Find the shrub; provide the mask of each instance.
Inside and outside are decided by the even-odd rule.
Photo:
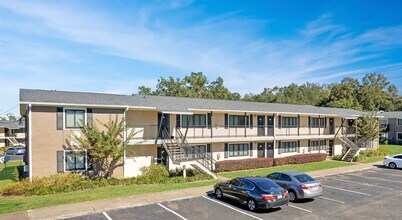
[[[291,164],[300,164],[314,162],[318,162],[326,160],[327,156],[326,154],[322,153],[318,153],[314,154],[304,154],[291,156],[278,158],[274,158],[273,163],[274,166],[281,166]]]
[[[216,172],[227,172],[239,170],[253,169],[257,168],[261,168],[272,167],[273,165],[273,159],[271,158],[249,158],[251,159],[235,160],[221,161],[216,163]]]
[[[185,171],[181,168],[176,168],[175,170],[171,170],[169,171],[170,177],[178,177],[183,176],[183,171]],[[186,170],[186,176],[189,177],[195,176],[196,175],[201,173],[196,171],[198,170],[194,169],[188,168]]]
[[[334,157],[333,155],[333,160],[341,161],[340,160],[342,159],[342,155],[335,155]]]
[[[68,174],[57,174],[46,177],[34,177],[31,184],[27,178],[19,182],[10,183],[2,190],[1,195],[6,196],[20,196],[43,195],[82,190],[109,186],[128,185],[153,184],[162,183],[181,183],[188,182],[211,179],[212,177],[206,174],[198,174],[187,178],[177,177],[169,177],[169,173],[164,165],[152,165],[149,167],[142,167],[143,175],[136,177],[123,179],[109,178],[107,179],[99,177],[95,178],[88,178],[81,175],[72,173]]]

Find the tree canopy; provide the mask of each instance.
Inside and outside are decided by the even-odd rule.
[[[262,92],[258,94],[246,94],[242,98],[240,94],[229,90],[224,84],[224,80],[219,76],[215,81],[210,82],[202,72],[192,72],[189,76],[185,76],[183,79],[170,77],[168,78],[160,77],[155,90],[144,86],[139,87],[139,94],[146,95],[179,96],[178,97],[204,98],[230,100],[237,100],[261,102],[295,104],[303,104],[316,106],[320,106],[344,108],[350,108],[358,110],[371,111],[393,111],[402,110],[402,97],[398,95],[398,90],[396,86],[389,81],[383,74],[371,73],[364,76],[361,80],[348,77],[343,78],[340,82],[329,84],[305,83],[300,85],[293,83],[287,86],[280,87],[276,86],[263,88]]]

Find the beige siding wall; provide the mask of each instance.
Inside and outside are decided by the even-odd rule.
[[[31,147],[32,145],[32,176],[48,176],[57,173],[57,151],[62,150],[66,147],[69,140],[69,136],[71,135],[71,130],[57,130],[56,111],[57,111],[56,107],[46,107],[32,106],[32,140]],[[97,119],[103,122],[107,122],[109,119],[109,115],[112,115],[113,119],[115,114],[119,114],[120,119],[123,117],[123,110],[101,109],[93,109],[93,117],[94,123]],[[123,177],[123,167],[119,167],[114,172],[114,177]]]
[[[5,129],[4,128],[0,128],[0,147],[5,147]]]
[[[158,118],[158,113],[155,111],[138,111],[130,110],[126,112],[126,119],[127,127],[132,128],[133,128],[136,133],[135,138],[140,139],[153,139],[157,136],[158,126],[157,128]],[[174,119],[172,116],[171,121],[175,120],[175,116]]]
[[[157,145],[136,145],[134,146],[129,146],[126,151],[126,159],[124,167],[124,176],[125,178],[130,177],[137,176],[142,174],[141,170],[140,172],[141,167],[148,166],[152,164],[157,163]]]

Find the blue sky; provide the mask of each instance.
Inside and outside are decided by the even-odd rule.
[[[337,81],[346,76],[359,77],[372,72],[383,73],[402,91],[402,1],[250,1],[115,1],[16,1],[0,0],[0,114],[18,104],[18,88],[25,88],[101,92],[124,94],[136,93],[138,86],[144,85],[154,87],[160,76],[182,77],[192,72],[202,71],[212,80],[219,76],[224,78],[226,86],[240,94],[261,92],[264,87],[283,86],[294,82],[298,84],[306,82],[329,83]],[[17,108],[11,112],[19,113]]]

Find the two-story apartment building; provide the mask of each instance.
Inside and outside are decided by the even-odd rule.
[[[18,121],[0,120],[0,148],[8,146],[24,146],[25,144],[25,124],[21,123]]]
[[[171,167],[181,165],[185,162],[194,161],[210,170],[217,161],[267,157],[274,158],[298,154],[325,153],[329,156],[339,155],[348,150],[343,146],[349,144],[344,139],[348,132],[354,129],[354,121],[362,112],[349,109],[328,108],[300,105],[187,98],[156,96],[124,95],[20,89],[20,113],[26,117],[28,141],[26,163],[29,176],[45,176],[57,173],[88,170],[88,163],[86,155],[74,154],[64,148],[72,132],[79,133],[81,119],[88,124],[99,121],[106,122],[110,115],[117,115],[124,120],[128,129],[137,133],[129,143],[130,151],[136,154],[126,153],[123,159],[125,165],[115,170],[114,175],[119,178],[140,175],[140,167],[156,163],[164,163]]]
[[[402,111],[398,111],[400,112],[383,112],[378,114],[378,115],[383,117],[381,121],[380,127],[384,130],[381,131],[381,139],[388,140],[389,143],[394,144],[402,144]]]

